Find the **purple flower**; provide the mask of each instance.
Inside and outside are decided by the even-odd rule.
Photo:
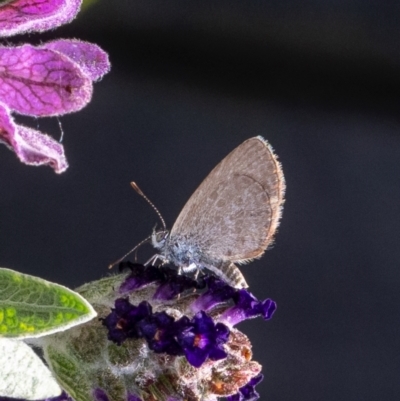
[[[208,290],[201,295],[197,299],[191,306],[194,313],[202,310],[204,311],[208,311],[219,305],[228,301],[232,299],[237,290],[224,282],[212,276],[211,276],[206,279]]]
[[[62,145],[41,132],[15,124],[11,115],[13,112],[34,117],[57,116],[80,110],[92,99],[93,82],[98,80],[109,71],[110,66],[107,55],[99,46],[73,39],[75,40],[57,40],[37,46],[27,44],[14,47],[0,46],[0,141],[14,151],[19,159],[26,164],[35,165],[49,164],[58,173],[65,171],[68,166]],[[81,0],[10,0],[0,4],[0,36],[8,36],[29,31],[41,31],[54,28],[73,19],[80,8]]]
[[[96,388],[93,392],[93,397],[95,401],[110,401],[109,397],[108,396],[102,389],[98,388]]]
[[[175,271],[168,268],[164,268],[163,273],[162,284],[158,288],[152,299],[164,301],[174,299],[178,295],[190,289],[195,289],[204,288],[204,282],[199,282],[188,277],[183,275],[177,275]]]
[[[149,348],[155,352],[160,353],[164,352],[170,355],[183,355],[183,351],[176,338],[179,333],[190,324],[188,318],[184,317],[177,321],[171,316],[164,311],[154,314],[141,321],[138,325],[138,329],[139,331],[147,341]]]
[[[125,280],[122,284],[119,289],[120,294],[129,293],[133,291],[155,282],[159,282],[162,278],[162,273],[160,269],[154,266],[144,266],[139,264],[128,262],[122,262],[119,266],[120,271],[123,271],[125,269],[130,269],[131,273]]]
[[[210,317],[203,311],[199,312],[193,317],[191,326],[183,331],[178,337],[178,341],[182,348],[189,363],[195,367],[200,367],[208,357],[212,360],[216,361],[225,358],[227,355],[223,347],[223,345],[227,342],[230,330],[224,324],[220,323],[215,324],[211,317]]]
[[[117,299],[115,302],[115,308],[113,308],[111,313],[106,318],[102,319],[103,324],[108,328],[108,337],[110,341],[114,341],[115,343],[120,344],[128,338],[139,338],[143,336],[138,331],[137,323],[152,314],[152,307],[147,301],[143,301],[137,306],[132,305],[127,299]]]
[[[181,275],[177,275],[175,271],[169,268],[164,267],[146,266],[129,262],[122,262],[119,266],[120,270],[127,268],[131,270],[131,273],[120,287],[120,293],[125,294],[144,287],[148,285],[156,282],[160,284],[153,296],[154,300],[164,301],[172,299],[183,292],[193,288],[202,288],[204,285],[188,277]]]
[[[255,386],[263,380],[264,377],[261,373],[257,376],[252,378],[249,383],[239,389],[239,392],[231,396],[227,396],[227,401],[256,401],[259,397],[259,393],[255,390]]]
[[[140,398],[135,395],[131,394],[128,394],[128,396],[127,401],[143,401]]]
[[[235,305],[224,312],[221,317],[220,320],[228,325],[233,326],[244,320],[256,317],[261,316],[266,320],[270,319],[276,309],[276,303],[269,299],[262,301],[257,300],[251,293],[244,289],[241,289],[236,292],[233,298],[235,303]]]

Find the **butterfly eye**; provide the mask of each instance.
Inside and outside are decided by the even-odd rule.
[[[165,240],[166,239],[168,235],[168,231],[161,231],[156,233],[156,240],[157,242],[161,242]]]

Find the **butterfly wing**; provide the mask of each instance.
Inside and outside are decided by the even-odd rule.
[[[261,256],[272,240],[280,219],[285,187],[284,179],[281,167],[269,144],[261,137],[254,137],[241,144],[220,162],[211,172],[192,195],[180,213],[171,231],[171,238],[175,235],[187,235],[192,237],[204,253],[217,260],[225,260],[235,262],[245,262],[254,258]]]

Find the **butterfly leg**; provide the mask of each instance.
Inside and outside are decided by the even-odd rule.
[[[154,265],[158,259],[163,259],[161,254],[156,254],[152,256],[148,261],[144,263],[144,266],[153,265],[154,267]]]

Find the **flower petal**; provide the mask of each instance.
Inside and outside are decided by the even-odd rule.
[[[18,127],[16,138],[19,145],[17,155],[22,162],[29,165],[49,165],[58,173],[62,173],[69,167],[65,157],[63,146],[58,142],[49,136],[36,130],[19,125]]]
[[[204,311],[208,311],[219,305],[228,301],[233,297],[237,290],[224,282],[211,276],[205,280],[208,287],[208,290],[202,294],[199,298],[196,299],[191,306],[191,310],[195,313],[202,310]]]
[[[110,64],[108,54],[95,44],[74,39],[70,40],[60,39],[42,45],[41,48],[45,48],[59,52],[65,55],[78,64],[84,72],[84,73],[88,75],[92,81],[98,80],[110,70]]]
[[[102,389],[98,388],[96,388],[93,392],[93,396],[95,400],[96,401],[110,401],[109,397],[107,395]]]
[[[269,299],[262,301],[260,301],[252,294],[243,288],[235,293],[233,298],[235,305],[228,309],[221,316],[219,320],[231,326],[235,325],[244,320],[260,316],[264,318],[264,320],[269,320],[272,316],[276,309],[276,303]]]
[[[259,393],[255,390],[255,386],[261,382],[263,380],[264,376],[260,374],[251,379],[246,385],[240,388],[238,393],[231,396],[226,397],[228,401],[256,401],[259,397]]]
[[[223,359],[227,357],[227,353],[223,350],[217,347],[213,347],[210,351],[209,353],[209,357],[210,359],[215,361]]]
[[[121,285],[119,289],[119,293],[122,294],[130,293],[154,282],[160,281],[162,278],[162,274],[161,270],[157,267],[153,266],[144,266],[139,264],[128,262],[121,262],[119,266],[120,270],[127,268],[131,270],[131,273]]]
[[[144,319],[138,323],[138,330],[141,335],[144,336],[148,343],[150,349],[157,353],[165,352],[170,355],[182,355],[183,353],[180,346],[175,339],[176,335],[176,330],[179,326],[176,323],[173,317],[168,315],[165,311],[155,313],[150,317]]]
[[[127,401],[143,401],[140,398],[133,394],[128,394],[128,396]]]
[[[194,348],[185,348],[184,351],[186,358],[191,365],[197,368],[202,367],[200,366],[204,363],[208,356],[208,350],[196,347],[192,347]]]
[[[62,173],[69,167],[64,154],[64,149],[62,145],[49,136],[36,130],[16,124],[13,121],[9,111],[4,105],[0,105],[0,141],[6,145],[15,152],[18,158],[24,163],[30,165],[49,165],[54,169],[56,173]]]
[[[153,300],[162,301],[171,300],[184,291],[195,288],[199,289],[204,287],[204,283],[197,281],[185,276],[177,274],[176,270],[170,268],[166,266],[162,266],[158,267],[154,266],[144,266],[139,264],[128,262],[121,262],[119,266],[120,270],[127,268],[131,270],[131,273],[121,285],[119,289],[120,294],[130,293],[147,285],[158,282],[159,285],[153,296]]]
[[[224,324],[220,323],[215,324],[211,317],[203,311],[196,313],[191,322],[192,327],[187,328],[177,335],[177,339],[182,348],[189,363],[196,368],[200,367],[208,357],[212,360],[217,360],[226,358],[227,354],[222,346],[228,341],[230,331]]]
[[[11,48],[0,47],[0,99],[12,109],[21,114],[36,116],[50,116],[64,114],[82,109],[90,100],[92,95],[92,83],[90,79],[81,69],[79,65],[63,54],[59,52],[27,45]]]
[[[182,293],[187,290],[197,288],[197,289],[201,288],[204,283],[194,280],[189,277],[182,275],[177,274],[176,271],[166,267],[162,267],[163,279],[160,285],[154,295],[153,299],[162,301],[163,300],[172,300],[178,295]]]
[[[140,338],[144,335],[138,330],[138,323],[142,320],[151,316],[152,314],[152,307],[147,301],[143,301],[137,306],[131,304],[128,299],[120,298],[115,301],[115,308],[113,308],[111,313],[105,318],[101,319],[104,326],[108,327],[108,339],[120,345],[124,341],[128,338]]]
[[[10,36],[26,32],[35,31],[43,31],[57,27],[70,21],[75,17],[79,10],[82,0],[11,0],[9,1],[3,1],[0,5],[0,36]]]

